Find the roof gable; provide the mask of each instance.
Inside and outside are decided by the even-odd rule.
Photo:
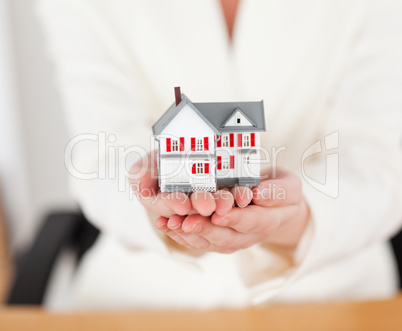
[[[231,114],[227,119],[221,126],[221,128],[223,128],[227,126],[233,126],[240,127],[244,126],[251,127],[256,127],[256,125],[238,106]]]
[[[165,137],[201,137],[212,136],[217,135],[216,131],[210,126],[209,126],[205,120],[201,118],[197,112],[187,103],[174,117],[164,128],[160,135],[162,135]]]
[[[218,130],[194,105],[183,93],[181,96],[182,99],[178,106],[174,102],[169,108],[152,127],[153,133],[155,136],[163,132],[163,131],[179,112],[187,105],[211,128],[216,134],[221,134]]]

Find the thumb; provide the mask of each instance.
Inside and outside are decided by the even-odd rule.
[[[131,188],[139,193],[143,196],[149,196],[157,194],[158,190],[158,177],[157,160],[157,156],[156,151],[152,151],[140,160],[133,164],[131,168],[130,167],[129,181]]]

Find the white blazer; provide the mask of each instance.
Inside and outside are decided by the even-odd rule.
[[[98,179],[79,179],[72,170],[71,189],[88,218],[104,233],[84,259],[64,300],[66,309],[191,308],[241,307],[272,302],[375,298],[392,295],[396,291],[397,283],[392,255],[386,242],[400,228],[402,217],[402,159],[400,151],[402,120],[402,2],[389,0],[289,0],[277,1],[241,0],[232,44],[228,40],[224,20],[217,0],[190,1],[186,0],[154,1],[39,0],[38,13],[43,23],[57,71],[57,75],[71,136],[89,134],[86,141],[75,145],[72,156],[74,170],[88,174],[97,173]],[[154,219],[130,193],[125,177],[115,177],[115,150],[120,146],[120,159],[125,158],[121,149],[130,146],[140,146],[127,156],[127,167],[138,158],[138,153],[152,149],[151,126],[174,100],[173,86],[181,86],[183,92],[194,102],[221,101],[264,100],[267,131],[261,138],[263,147],[269,151],[283,147],[277,158],[278,164],[300,175],[304,182],[304,195],[310,206],[312,219],[296,251],[291,254],[262,244],[228,255],[213,253],[194,255],[171,243],[153,228]],[[120,160],[120,173],[124,175],[124,161]]]

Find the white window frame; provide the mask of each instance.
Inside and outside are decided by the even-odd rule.
[[[242,143],[243,147],[249,147],[251,146],[250,139],[250,135],[248,134],[243,134]]]
[[[179,143],[177,139],[172,139],[171,142],[171,151],[175,152],[179,151]]]
[[[241,124],[241,117],[240,113],[237,113],[236,116],[236,124]]]
[[[229,135],[225,134],[227,135],[222,135],[221,140],[222,138],[222,142],[221,146],[224,147],[229,147]]]
[[[244,164],[250,164],[250,156],[244,156]]]
[[[203,151],[204,149],[204,139],[202,138],[196,138],[196,151]]]
[[[198,162],[196,164],[196,174],[204,174],[205,172],[205,167],[204,165],[206,164]]]

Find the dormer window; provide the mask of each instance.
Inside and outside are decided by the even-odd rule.
[[[254,116],[253,111],[250,111],[250,115],[244,112],[238,107],[233,110],[233,112],[226,119],[226,120],[221,126],[221,128],[237,126],[238,127],[243,126],[254,127],[252,126],[257,127],[248,116],[249,115]]]

